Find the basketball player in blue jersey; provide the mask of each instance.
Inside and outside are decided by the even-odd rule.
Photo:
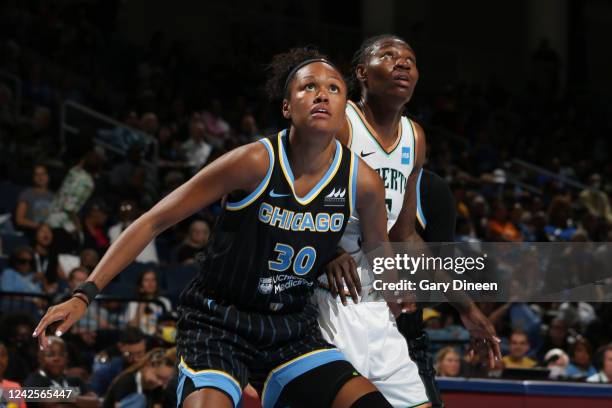
[[[384,187],[376,173],[336,140],[335,136],[345,121],[346,85],[339,71],[319,53],[310,49],[299,49],[274,57],[268,89],[282,100],[282,113],[291,124],[288,130],[231,151],[206,167],[132,224],[109,249],[85,284],[76,289],[71,299],[48,310],[34,332],[42,348],[48,345],[45,331],[49,325],[58,322],[57,335],[64,333],[83,315],[96,294],[136,257],[153,237],[202,208],[226,196],[224,211],[216,225],[202,263],[202,271],[180,295],[177,352],[180,359],[177,404],[186,407],[238,407],[243,388],[250,382],[261,394],[264,408],[280,407],[387,408],[391,406],[369,380],[361,376],[336,348],[322,338],[317,322],[317,307],[309,302],[319,270],[334,257],[338,243],[351,215],[369,219],[362,229],[365,242],[387,241]]]
[[[357,103],[349,102],[346,109],[347,122],[338,136],[339,140],[354,151],[380,175],[385,185],[390,235],[395,242],[421,241],[415,230],[416,198],[416,185],[425,157],[425,137],[423,129],[415,122],[404,116],[405,106],[410,100],[419,77],[414,50],[403,40],[390,34],[367,39],[354,56],[353,72],[362,92]],[[407,315],[394,304],[386,305],[372,287],[373,278],[361,245],[363,226],[370,222],[356,216],[351,218],[341,242],[342,253],[326,266],[327,277],[320,286],[330,290],[317,290],[315,298],[320,310],[319,322],[325,339],[336,345],[362,374],[370,379],[395,407],[431,407],[425,384],[433,381],[420,379],[416,365],[410,358],[406,341],[398,330],[395,318],[405,322]],[[462,319],[480,346],[499,356],[499,349],[492,325],[473,304],[460,305]],[[340,277],[348,271],[357,271],[362,286],[345,288]],[[353,304],[347,302],[345,289],[350,293]],[[347,307],[338,306],[340,302]]]

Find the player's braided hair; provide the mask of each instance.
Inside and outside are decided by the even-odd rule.
[[[401,41],[408,44],[404,39],[396,35],[390,34],[382,34],[365,39],[358,50],[354,53],[351,64],[352,71],[349,79],[350,81],[350,89],[355,92],[360,92],[360,84],[357,78],[356,73],[357,66],[361,64],[365,64],[367,58],[371,53],[375,45],[383,40],[388,40],[388,39]]]
[[[328,59],[317,48],[310,46],[305,47],[294,48],[285,53],[278,54],[274,56],[271,62],[266,69],[268,73],[268,79],[266,83],[265,90],[270,100],[281,100],[286,97],[287,90],[285,86],[288,77],[294,69],[307,60]]]

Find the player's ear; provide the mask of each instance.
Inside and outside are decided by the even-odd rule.
[[[367,78],[367,71],[364,64],[359,64],[355,69],[355,73],[357,78],[360,83],[362,83],[366,82]]]
[[[290,119],[291,117],[291,109],[289,101],[287,99],[283,99],[282,106],[282,113],[285,119]]]

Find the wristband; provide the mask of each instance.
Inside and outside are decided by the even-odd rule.
[[[80,293],[84,294],[87,298],[89,305],[93,301],[100,291],[94,283],[90,281],[86,281],[81,284],[74,289],[73,294]]]
[[[85,303],[86,307],[90,306],[89,305],[89,303],[87,299],[83,293],[79,292],[77,293],[73,293],[72,297],[70,298],[76,298],[80,300],[84,303]]]

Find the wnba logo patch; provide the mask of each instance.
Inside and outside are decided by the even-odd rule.
[[[258,289],[260,293],[266,295],[271,293],[273,288],[273,281],[271,277],[269,278],[262,278],[264,277],[260,278],[259,287]]]
[[[344,206],[346,202],[346,188],[340,188],[338,189],[334,188],[329,194],[325,196],[324,202],[324,206]]]
[[[410,154],[411,150],[410,147],[402,147],[401,160],[401,164],[408,165],[410,164]]]

